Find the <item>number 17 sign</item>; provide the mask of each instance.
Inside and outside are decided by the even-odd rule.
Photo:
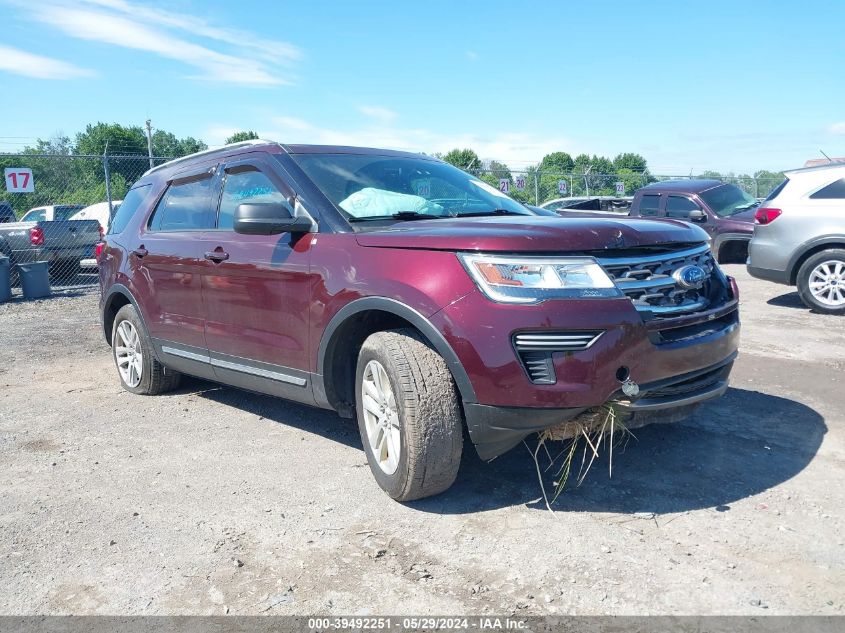
[[[4,172],[5,178],[6,190],[11,193],[29,193],[34,192],[34,182],[31,169],[27,168],[5,168]]]

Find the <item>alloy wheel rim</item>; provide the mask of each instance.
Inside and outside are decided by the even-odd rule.
[[[129,321],[124,320],[116,327],[115,344],[115,358],[119,373],[126,384],[133,388],[138,386],[142,378],[143,356],[141,351],[140,340],[137,330]]]
[[[361,398],[367,439],[374,457],[379,467],[385,474],[392,475],[397,470],[401,453],[401,437],[396,400],[387,373],[382,364],[375,360],[370,360],[364,369]]]
[[[809,278],[809,289],[814,298],[826,306],[835,307],[845,306],[845,262],[838,260],[831,260],[818,264],[811,272]]]

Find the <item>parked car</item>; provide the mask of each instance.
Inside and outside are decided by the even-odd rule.
[[[0,224],[15,222],[17,221],[16,216],[12,207],[8,203],[0,201]]]
[[[540,206],[545,209],[556,211],[573,211],[577,210],[586,211],[600,211],[612,213],[623,214],[627,213],[630,208],[633,198],[629,197],[605,196],[597,196],[585,197],[571,197],[554,199],[544,203]]]
[[[712,252],[720,263],[734,262],[745,263],[747,256],[747,247],[754,230],[754,212],[760,202],[735,185],[717,180],[703,179],[684,179],[680,180],[656,182],[640,189],[635,193],[629,215],[633,217],[650,217],[679,219],[698,223],[710,236]]]
[[[589,408],[613,401],[621,415],[646,420],[688,412],[690,406],[724,394],[739,342],[738,290],[711,257],[705,232],[693,224],[667,220],[540,217],[481,180],[430,156],[376,149],[278,144],[254,140],[192,155],[149,170],[126,195],[99,253],[103,334],[110,344],[121,386],[134,394],[158,394],[174,388],[183,373],[328,409],[357,420],[370,468],[379,485],[394,499],[405,501],[439,493],[455,481],[462,451],[464,424],[481,459],[490,460],[519,444],[527,435],[572,419]]]
[[[748,271],[753,276],[778,283],[796,286],[803,302],[809,307],[820,312],[832,314],[845,314],[845,164],[834,164],[786,171],[786,178],[770,195],[756,211],[756,226],[749,250]]]
[[[68,205],[48,205],[34,208],[27,211],[21,219],[21,222],[32,222],[62,220],[68,220],[74,214],[84,208],[84,205],[74,204]]]

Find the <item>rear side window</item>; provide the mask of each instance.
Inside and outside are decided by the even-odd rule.
[[[22,221],[30,221],[35,222],[46,221],[47,212],[46,209],[36,209],[27,213],[22,219]]]
[[[149,228],[154,231],[180,231],[209,229],[214,227],[215,221],[215,215],[211,202],[211,178],[207,176],[201,179],[184,182],[173,182],[159,202],[149,223]],[[124,200],[123,206],[127,205]]]
[[[65,205],[66,206],[56,206],[54,210],[54,220],[67,220],[73,215],[77,212],[84,208],[84,207],[77,205],[73,205],[69,206]]]
[[[640,215],[645,216],[657,216],[659,207],[660,195],[644,195],[643,196],[640,202]]]
[[[694,202],[683,196],[673,196],[669,195],[666,207],[666,216],[672,218],[688,220],[690,211],[700,210],[700,207]]]
[[[126,195],[123,201],[116,210],[109,226],[108,234],[118,234],[123,232],[130,220],[149,194],[152,186],[148,184],[131,189]]]
[[[251,167],[241,167],[227,173],[221,199],[218,225],[218,229],[232,230],[234,214],[237,205],[244,203],[263,203],[284,202],[284,196],[265,174]]]
[[[812,194],[809,198],[813,199],[845,199],[845,178],[833,182]]]

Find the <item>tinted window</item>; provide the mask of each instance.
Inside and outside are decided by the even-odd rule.
[[[149,194],[151,189],[151,185],[143,185],[132,189],[128,192],[119,207],[115,207],[115,212],[109,227],[108,234],[119,234],[125,229],[130,220]]]
[[[827,185],[810,196],[811,199],[845,199],[845,177]]]
[[[250,167],[248,168],[240,168],[236,171],[227,173],[220,205],[218,228],[223,229],[232,229],[235,209],[240,204],[249,202],[254,203],[268,203],[284,201],[285,197],[273,183],[261,172]]]
[[[206,229],[213,228],[215,223],[215,214],[212,208],[210,192],[211,177],[205,177],[199,180],[171,184],[165,194],[159,202],[150,221],[149,227],[156,231],[176,231]],[[127,205],[124,200],[123,206]]]
[[[645,216],[656,216],[658,212],[660,197],[660,195],[643,195],[643,196],[640,202],[640,215]]]
[[[54,220],[67,220],[73,215],[84,207],[80,205],[64,205],[55,207],[54,212]]]
[[[669,195],[666,208],[666,216],[668,217],[688,220],[690,211],[696,210],[700,210],[699,206],[688,198],[681,196],[673,196]]]

